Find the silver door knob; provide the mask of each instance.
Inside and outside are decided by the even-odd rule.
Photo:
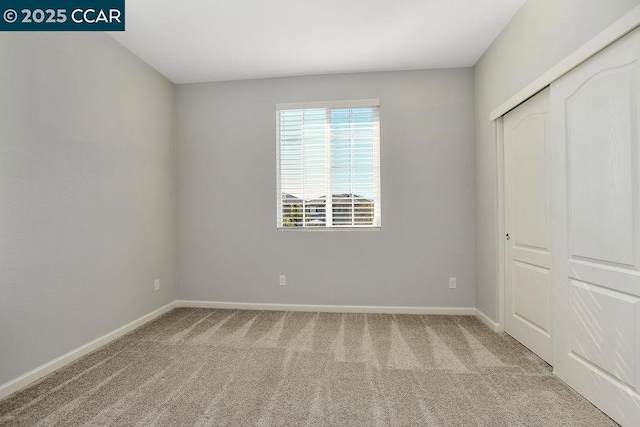
[[[508,232],[506,235],[506,240],[510,240],[510,235]]]

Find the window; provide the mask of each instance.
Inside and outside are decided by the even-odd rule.
[[[381,224],[380,197],[379,100],[365,100],[328,103],[277,105],[277,225],[279,229],[298,228],[320,229],[333,228],[379,228]]]

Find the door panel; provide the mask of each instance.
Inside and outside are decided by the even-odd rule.
[[[513,225],[510,230],[514,245],[546,250],[548,246],[547,204],[546,135],[546,127],[547,116],[537,109],[527,116],[510,131],[510,136],[515,139],[509,143],[512,153],[511,162],[515,166],[512,170],[513,190],[518,193],[512,197],[513,209],[512,215]],[[531,110],[537,106],[536,100],[532,100],[536,105],[523,105],[522,108]]]
[[[587,361],[596,369],[600,369],[630,386],[635,388],[638,367],[637,362],[638,355],[634,345],[638,340],[638,328],[634,327],[636,316],[640,315],[640,298],[576,280],[570,280],[571,334],[571,352]]]
[[[548,334],[550,330],[549,296],[550,270],[533,265],[524,263],[514,260],[513,301],[514,307],[513,311],[515,315],[520,317]]]
[[[629,233],[633,228],[633,176],[637,175],[637,164],[632,153],[637,153],[637,138],[632,138],[633,114],[635,92],[633,75],[637,75],[637,62],[618,67],[612,67],[596,73],[578,88],[566,101],[567,141],[569,145],[569,180],[579,184],[571,187],[569,204],[571,208],[571,254],[600,261],[607,261],[627,265],[634,265],[634,233]]]
[[[550,271],[551,264],[550,239],[550,206],[548,146],[549,136],[549,89],[541,92],[504,116],[505,192],[505,225],[509,238],[506,243],[506,276],[505,331],[518,340],[548,362],[552,362]]]
[[[552,194],[554,210],[553,230],[554,338],[554,373],[623,425],[637,425],[640,418],[640,248],[640,176],[639,172],[640,100],[638,94],[640,86],[640,30],[635,30],[552,84]]]

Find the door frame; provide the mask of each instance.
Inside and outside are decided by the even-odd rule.
[[[619,39],[640,26],[640,5],[632,9],[608,27],[522,89],[491,112],[489,118],[494,127],[493,131],[496,138],[497,178],[496,182],[497,192],[498,233],[496,237],[498,252],[497,268],[498,274],[498,304],[497,321],[492,325],[495,331],[501,333],[505,331],[505,297],[506,275],[505,216],[504,169],[504,131],[503,116],[550,85],[554,81]]]

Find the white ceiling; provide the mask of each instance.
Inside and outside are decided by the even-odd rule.
[[[482,54],[526,0],[129,0],[126,4],[126,32],[109,34],[115,39],[175,83],[182,83],[351,72],[403,70],[473,66]]]

